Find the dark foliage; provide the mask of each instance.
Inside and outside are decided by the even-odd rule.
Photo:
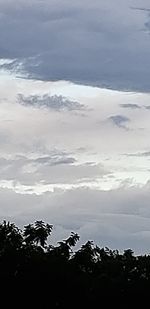
[[[89,241],[76,251],[73,248],[79,239],[78,234],[73,233],[66,239],[60,242],[55,246],[49,245],[47,240],[52,231],[52,226],[41,221],[37,221],[33,224],[26,225],[23,231],[11,223],[4,221],[0,226],[0,268],[1,288],[0,293],[1,305],[4,301],[4,307],[8,308],[12,307],[19,308],[81,308],[93,307],[100,308],[103,306],[113,305],[118,308],[128,307],[134,307],[140,304],[144,305],[144,302],[149,301],[150,287],[150,255],[135,256],[131,249],[125,250],[123,254],[116,250],[111,250],[108,248],[100,248]]]

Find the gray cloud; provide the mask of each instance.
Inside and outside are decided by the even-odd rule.
[[[69,157],[58,157],[56,156],[52,158],[48,156],[46,157],[41,157],[34,160],[29,160],[32,162],[40,164],[44,164],[53,166],[55,165],[68,164],[72,164],[76,162],[75,158]]]
[[[22,225],[28,222],[32,222],[38,219],[42,219],[47,222],[54,224],[54,239],[52,234],[52,240],[58,239],[62,239],[62,235],[65,236],[73,230],[81,235],[81,241],[84,242],[89,239],[94,240],[99,246],[108,246],[112,248],[124,249],[130,247],[138,253],[141,252],[149,252],[150,242],[150,216],[149,201],[150,195],[149,184],[142,188],[134,187],[131,188],[123,187],[119,189],[108,191],[93,190],[85,188],[81,188],[77,190],[66,190],[68,191],[55,190],[54,193],[48,192],[38,196],[34,195],[19,194],[7,189],[0,189],[1,206],[0,213],[0,218],[14,221]]]
[[[150,20],[145,23],[145,26],[149,32],[150,30]],[[149,16],[150,18],[150,13]]]
[[[122,115],[113,115],[115,116],[110,116],[108,119],[113,122],[113,125],[114,123],[117,127],[125,129],[128,129],[126,125],[130,120],[129,118]]]
[[[45,156],[32,159],[25,156],[19,155],[14,158],[7,159],[2,157],[0,159],[0,170],[1,168],[0,180],[4,180],[16,182],[22,185],[34,186],[35,185],[42,182],[43,185],[52,184],[52,185],[57,184],[78,184],[95,180],[106,175],[110,173],[102,165],[89,162],[81,164],[78,164],[75,158],[68,156],[64,153],[65,154],[59,153],[61,154],[51,154],[51,156]]]
[[[121,104],[119,105],[123,108],[135,109],[139,109],[142,107],[137,104],[124,103],[126,104]]]
[[[125,1],[121,6],[118,0],[112,2],[83,0],[82,2],[78,0],[73,3],[67,0],[63,0],[56,3],[52,0],[44,0],[43,3],[32,0],[32,6],[30,1],[22,0],[21,5],[19,0],[12,0],[7,3],[1,0],[0,39],[0,57],[15,59],[15,63],[2,65],[5,68],[22,72],[30,78],[46,80],[68,80],[79,83],[87,84],[116,89],[130,90],[149,91],[150,67],[149,57],[150,41],[146,31],[149,27],[149,23],[146,19],[149,12],[139,11],[130,9],[131,1]],[[147,4],[147,0],[143,0],[143,5]],[[144,27],[144,31],[140,31]]]
[[[150,9],[149,8],[139,7],[132,7],[133,10],[142,11],[145,13],[146,11],[148,19],[147,22],[144,23],[145,29],[148,29],[146,30],[150,31]]]
[[[72,101],[60,95],[59,96],[57,95],[51,96],[47,94],[41,95],[42,96],[37,95],[33,95],[27,96],[27,97],[21,94],[18,94],[18,102],[23,105],[28,106],[39,108],[46,108],[58,111],[63,110],[75,111],[76,110],[82,110],[84,109],[84,105],[79,103],[75,101]]]
[[[131,9],[136,10],[143,11],[150,12],[150,9],[149,8],[141,7],[131,7]]]
[[[14,157],[7,159],[9,158],[0,157],[0,162],[1,174],[0,179],[3,180],[10,180],[29,183],[32,185],[36,182],[34,181],[39,181],[44,178],[44,174],[42,172],[42,166],[44,170],[45,169],[50,169],[50,168],[62,165],[66,166],[72,164],[76,162],[75,158],[71,157],[64,152],[60,152],[54,151],[48,156],[39,157],[34,159],[26,157],[25,155],[17,155],[13,158]],[[39,176],[38,172],[40,168],[40,174]],[[45,182],[46,180],[46,174],[45,176]]]

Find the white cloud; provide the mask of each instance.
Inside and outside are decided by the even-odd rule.
[[[8,181],[14,182],[18,189],[19,184],[26,185],[37,188],[45,185],[45,190],[53,184],[70,186],[80,184],[85,184],[89,186],[90,182],[97,187],[98,185],[103,188],[111,188],[117,185],[126,178],[132,178],[133,182],[144,183],[148,180],[149,176],[147,165],[148,156],[143,157],[124,156],[123,154],[145,153],[149,152],[150,147],[149,142],[149,115],[145,108],[138,109],[122,108],[121,104],[137,104],[142,107],[149,105],[149,94],[141,94],[127,93],[88,87],[82,87],[67,83],[52,83],[11,78],[13,76],[5,75],[8,76],[0,81],[0,142],[1,182]],[[61,111],[54,108],[35,108],[31,106],[23,105],[18,102],[18,93],[22,93],[23,97],[42,97],[47,93],[50,97],[61,96],[66,98],[67,102],[78,102],[79,105],[86,106],[83,112],[80,109],[75,111],[65,110]],[[122,130],[122,125],[130,118],[129,124],[130,130]],[[111,118],[121,115],[121,124],[119,119],[119,125],[113,122],[117,118]],[[114,177],[110,179],[110,174]]]

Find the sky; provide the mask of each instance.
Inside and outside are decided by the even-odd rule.
[[[81,244],[90,239],[99,245],[121,250],[131,248],[137,253],[150,253],[150,126],[150,5],[148,0],[92,0],[73,1],[65,0],[0,0],[0,220],[10,220],[21,227],[36,220],[42,220],[54,225],[52,241],[60,240],[68,236],[72,230],[81,236]]]

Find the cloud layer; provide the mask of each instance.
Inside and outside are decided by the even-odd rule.
[[[53,193],[48,192],[38,196],[34,195],[23,195],[16,193],[11,190],[5,189],[0,190],[1,201],[0,218],[15,221],[20,227],[27,223],[40,218],[47,222],[54,224],[54,229],[51,242],[54,242],[67,236],[72,231],[78,232],[81,236],[81,243],[82,243],[90,239],[95,241],[99,246],[108,246],[114,249],[117,248],[121,250],[131,247],[137,253],[145,252],[149,253],[150,241],[150,232],[149,189],[149,185],[142,188],[134,187],[129,189],[124,187],[114,190],[108,192],[99,190],[93,190],[85,188],[75,189],[65,191],[57,190]]]
[[[6,63],[0,66],[6,69],[14,71],[23,72],[32,78],[46,80],[66,80],[84,84],[97,85],[103,87],[128,90],[149,91],[150,89],[149,85],[150,73],[149,56],[150,46],[149,31],[150,17],[149,10],[144,10],[132,9],[138,7],[149,8],[149,4],[148,0],[108,1],[97,1],[92,2],[87,0],[71,2],[66,0],[56,2],[52,0],[36,1],[12,0],[7,2],[2,0],[1,5],[0,32],[0,57],[13,59],[13,63]]]
[[[14,221],[21,226],[37,219],[42,219],[55,225],[55,235],[53,241],[67,236],[73,230],[81,235],[81,242],[92,239],[99,244],[121,249],[132,247],[136,252],[149,251],[150,245],[150,213],[149,209],[150,175],[149,163],[150,157],[150,123],[149,119],[150,101],[150,63],[149,59],[150,49],[150,21],[149,0],[132,0],[84,1],[54,0],[21,0],[1,0],[0,7],[0,171],[0,218]]]

